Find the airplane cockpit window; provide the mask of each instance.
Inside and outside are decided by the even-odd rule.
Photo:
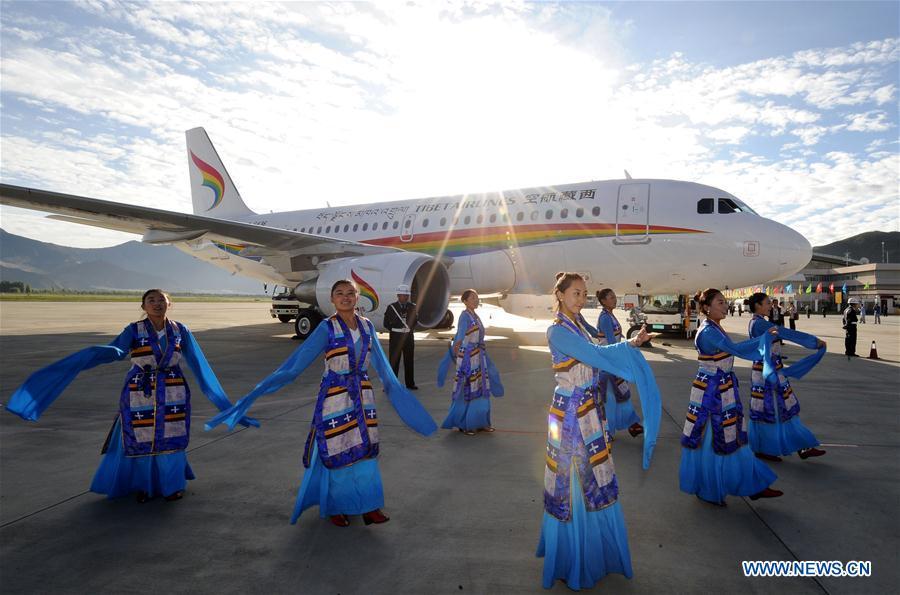
[[[715,207],[715,199],[711,198],[703,198],[698,201],[697,206],[697,214],[707,214],[714,213]]]
[[[750,213],[755,215],[759,215],[754,210],[745,203],[744,203],[738,199],[734,198],[733,199],[729,199],[739,207],[742,212]]]
[[[739,212],[744,211],[735,202],[729,199],[725,198],[718,198],[718,214],[725,214]]]

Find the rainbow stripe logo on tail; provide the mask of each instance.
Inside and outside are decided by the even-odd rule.
[[[214,195],[214,199],[212,205],[206,210],[209,211],[220,205],[224,197],[224,180],[222,175],[213,167],[197,157],[193,152],[190,152],[191,160],[201,173],[203,181],[201,185],[211,189]]]
[[[368,311],[373,312],[377,310],[379,305],[379,297],[374,288],[352,270],[351,271],[351,278],[355,281],[359,288],[360,295],[368,299],[372,305]]]

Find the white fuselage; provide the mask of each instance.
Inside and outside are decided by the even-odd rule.
[[[709,286],[740,287],[792,274],[809,263],[812,248],[805,238],[785,225],[760,217],[728,192],[700,184],[667,180],[614,180],[532,189],[287,212],[246,217],[242,222],[428,254],[447,262],[453,295],[471,287],[483,293],[548,295],[557,271],[576,271],[587,275],[590,288],[611,287],[622,293],[686,293]],[[316,276],[315,271],[292,271],[289,255],[271,258],[240,255],[242,245],[225,246],[200,240],[179,245],[184,251],[232,271],[272,283],[291,286]]]

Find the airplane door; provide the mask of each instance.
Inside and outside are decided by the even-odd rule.
[[[619,244],[638,244],[649,243],[649,184],[622,184],[619,188],[616,215],[616,235],[614,243]]]
[[[416,215],[414,214],[407,214],[401,222],[400,235],[401,242],[408,242],[413,239],[414,231],[414,226]]]

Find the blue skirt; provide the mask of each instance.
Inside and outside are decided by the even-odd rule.
[[[134,457],[125,457],[122,438],[121,423],[117,418],[111,433],[107,452],[103,456],[91,484],[91,491],[106,495],[110,498],[122,497],[138,492],[144,492],[152,497],[170,495],[176,492],[185,490],[187,480],[192,480],[196,478],[187,460],[185,450],[173,453]]]
[[[384,499],[382,482],[376,459],[365,459],[348,466],[336,469],[325,468],[319,457],[317,444],[314,444],[310,466],[303,475],[290,523],[295,524],[303,511],[313,506],[319,506],[319,517],[324,518],[339,514],[358,515],[384,507]]]
[[[724,502],[726,495],[745,496],[754,495],[771,485],[777,478],[776,474],[766,465],[756,457],[750,448],[745,445],[729,455],[721,455],[714,452],[712,444],[712,433],[707,426],[704,431],[704,438],[700,448],[694,449],[682,447],[682,452],[679,476],[681,490],[689,494],[694,494],[709,502]]]
[[[562,579],[570,589],[577,590],[591,587],[606,575],[616,573],[631,579],[633,574],[624,517],[618,502],[601,510],[588,512],[585,506],[580,481],[573,465],[571,472],[572,516],[569,522],[560,521],[544,511],[540,541],[535,555],[544,558],[543,575],[543,587],[549,589],[557,579]]]
[[[776,456],[789,455],[799,450],[816,446],[820,443],[809,429],[804,426],[800,420],[799,415],[794,416],[786,422],[780,421],[780,416],[776,414],[774,423],[758,422],[751,419],[748,427],[749,443],[751,449],[755,452]]]
[[[612,382],[607,382],[607,386],[605,406],[605,410],[608,423],[609,431],[612,434],[625,429],[636,423],[640,423],[640,419],[634,409],[631,399],[620,403],[615,400],[615,390]]]
[[[490,411],[490,400],[487,396],[469,401],[462,399],[454,399],[447,416],[440,427],[447,429],[452,429],[455,427],[465,431],[474,431],[491,426]]]

